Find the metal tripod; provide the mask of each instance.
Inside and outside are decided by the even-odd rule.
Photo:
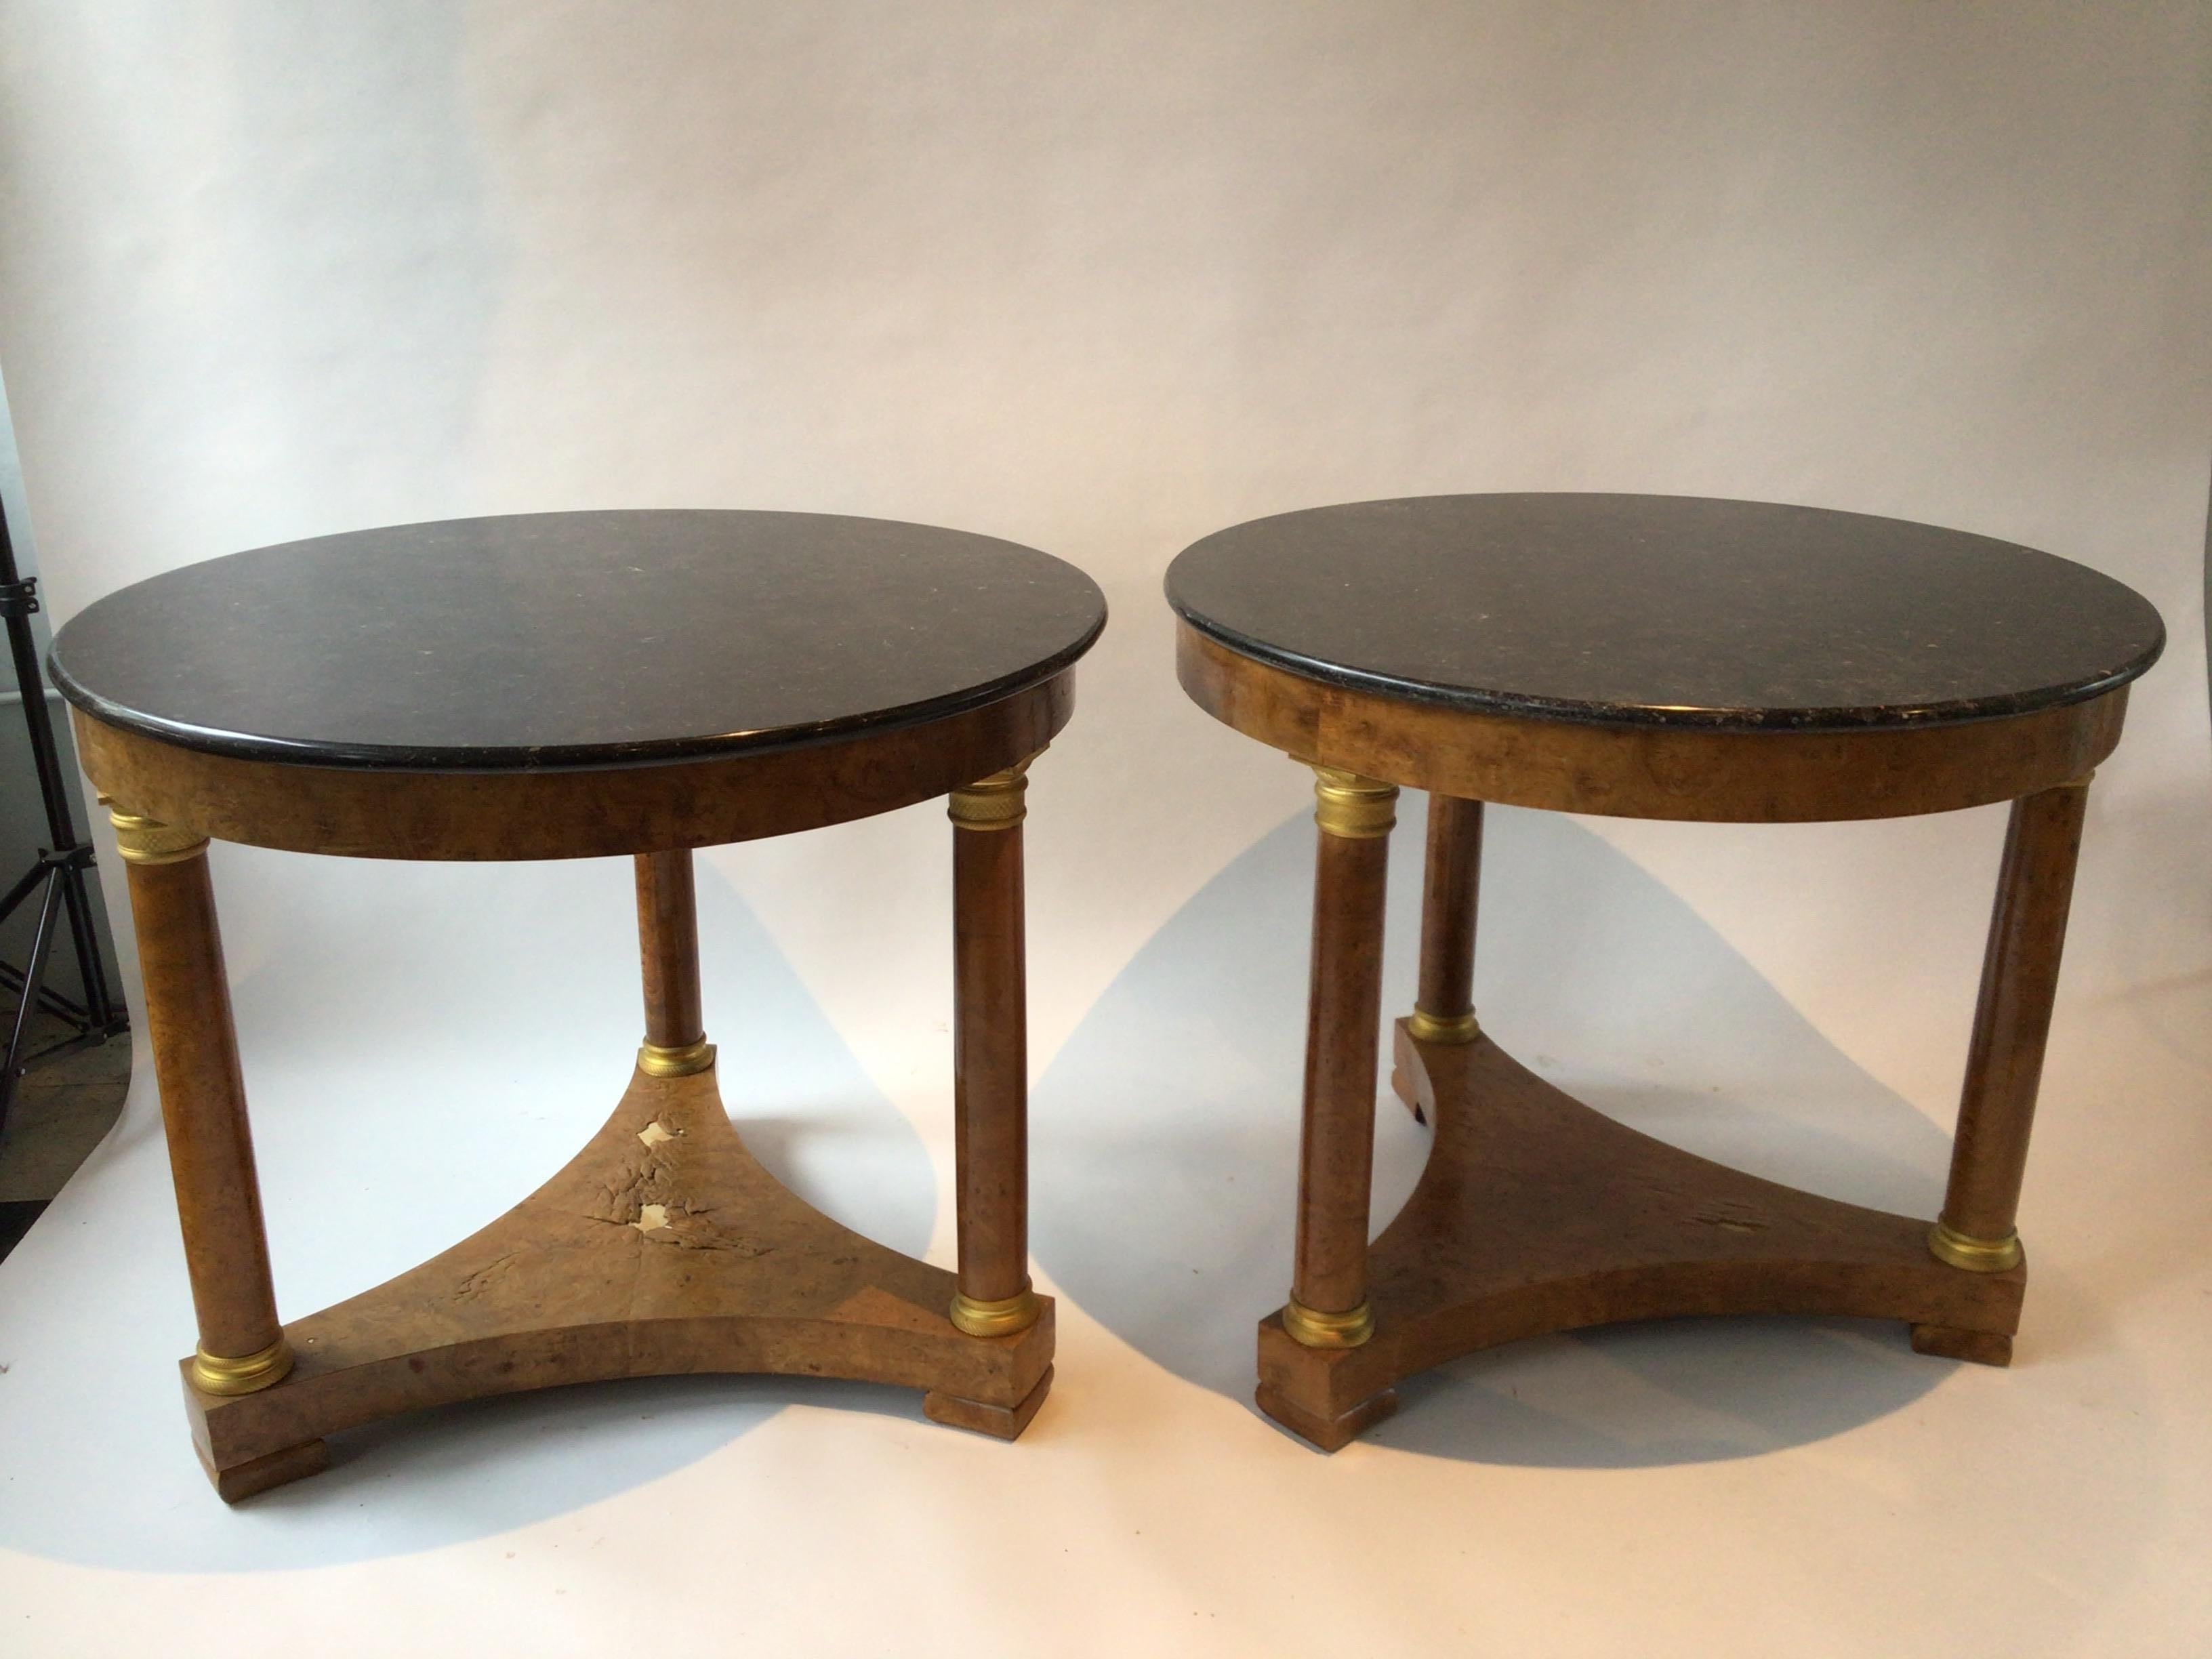
[[[85,872],[94,865],[94,848],[77,836],[46,699],[46,689],[30,617],[39,610],[35,580],[19,575],[3,507],[0,507],[0,619],[4,619],[34,766],[47,819],[50,845],[0,902],[0,924],[38,895],[37,921],[25,967],[0,963],[0,983],[20,995],[0,1065],[0,1130],[3,1130],[22,1077],[33,1060],[102,1042],[129,1029],[127,1012],[111,994],[94,928]],[[73,943],[85,1000],[78,1002],[46,985],[46,967],[64,919]],[[72,1034],[33,1054],[27,1048],[38,1010],[43,1007],[73,1028]]]

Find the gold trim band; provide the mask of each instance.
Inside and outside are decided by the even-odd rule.
[[[716,1051],[714,1045],[702,1039],[681,1047],[664,1047],[648,1043],[640,1046],[636,1062],[638,1069],[647,1076],[665,1079],[691,1075],[708,1070],[714,1065]]]
[[[1281,1310],[1281,1320],[1287,1333],[1302,1345],[1315,1348],[1340,1349],[1360,1346],[1370,1340],[1376,1328],[1370,1300],[1364,1300],[1355,1309],[1342,1313],[1325,1313],[1307,1307],[1292,1296]]]
[[[210,1355],[203,1348],[197,1349],[190,1367],[191,1384],[202,1393],[224,1396],[242,1395],[264,1389],[283,1379],[294,1367],[294,1355],[282,1334],[272,1345],[257,1352],[235,1358]]]
[[[979,1300],[957,1291],[950,1305],[949,1317],[956,1328],[972,1336],[992,1337],[1009,1335],[1031,1327],[1041,1315],[1041,1304],[1026,1279],[1023,1289],[1013,1297],[995,1300]]]
[[[1369,779],[1348,770],[1316,764],[1311,768],[1316,775],[1315,822],[1323,833],[1346,839],[1375,839],[1387,836],[1395,826],[1397,787]]]
[[[1003,830],[1018,827],[1025,817],[1026,769],[1035,757],[1020,763],[951,792],[948,798],[948,817],[959,828],[973,830]]]
[[[110,816],[116,834],[119,855],[129,864],[152,866],[182,862],[204,854],[209,839],[196,831],[168,824],[142,815],[112,807]]]
[[[1410,1035],[1419,1041],[1438,1044],[1463,1044],[1473,1042],[1481,1034],[1476,1014],[1472,1009],[1456,1016],[1438,1016],[1416,1006],[1407,1018],[1407,1028]]]
[[[2004,1272],[2018,1266],[2025,1257],[2016,1229],[1998,1240],[1985,1240],[1960,1232],[1939,1218],[1931,1227],[1927,1239],[1932,1254],[1946,1264],[1968,1271],[1985,1273]]]

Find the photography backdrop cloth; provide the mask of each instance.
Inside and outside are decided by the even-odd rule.
[[[1016,1447],[933,1428],[896,1391],[717,1379],[592,1389],[455,1411],[354,1437],[331,1473],[232,1512],[204,1488],[174,1395],[192,1329],[145,1054],[123,1123],[0,1272],[0,1652],[732,1651],[864,1653],[2202,1653],[2212,1641],[2208,1070],[2208,751],[2200,584],[2212,410],[2206,237],[2212,13],[2197,4],[591,4],[12,0],[0,9],[0,342],[52,616],[188,560],[363,526],[508,511],[668,505],[811,508],[949,524],[1047,548],[1095,574],[1115,608],[1069,732],[1034,771],[1030,882],[1038,1280],[1062,1297],[1057,1392]],[[1310,846],[1306,774],[1198,714],[1175,686],[1160,574],[1181,546],[1225,524],[1334,499],[1528,488],[1641,490],[1774,499],[1920,519],[2049,548],[2136,585],[2172,634],[2096,787],[2024,1217],[2036,1278],[2011,1371],[1919,1359],[1894,1329],[1748,1320],[1563,1337],[1465,1361],[1407,1389],[1399,1419],[1333,1460],[1288,1440],[1249,1406],[1251,1329],[1286,1285]],[[1893,823],[1746,830],[1494,815],[1478,995],[1509,1048],[1632,1122],[1767,1173],[1923,1213],[1937,1204],[2003,812]],[[430,869],[215,851],[283,1309],[295,1316],[405,1267],[502,1210],[558,1164],[613,1102],[638,1031],[628,872],[620,864]],[[932,807],[700,859],[708,1025],[748,1139],[803,1192],[895,1245],[950,1260],[949,830]],[[1408,1001],[1421,801],[1407,797],[1395,852],[1390,1006]],[[1378,1222],[1411,1182],[1423,1134],[1386,1100],[1379,1121]]]

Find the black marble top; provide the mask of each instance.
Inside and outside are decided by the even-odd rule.
[[[1982,719],[2090,698],[2144,673],[2163,648],[2163,625],[2151,604],[2120,583],[2076,563],[2006,542],[1888,519],[1799,507],[1689,497],[1581,494],[1434,496],[1323,507],[1257,520],[1203,538],[1176,559],[1165,580],[1169,602],[1188,623],[1238,653],[1311,678],[1428,703],[1580,722],[1746,729],[1845,729]]]
[[[883,520],[787,513],[655,510],[483,518],[358,532],[242,552],[165,573],[100,599],[60,629],[51,659],[52,678],[66,697],[104,721],[199,750],[313,765],[463,770],[587,769],[774,749],[937,720],[1036,684],[1077,660],[1104,626],[1104,597],[1084,573],[1043,553],[987,537]]]

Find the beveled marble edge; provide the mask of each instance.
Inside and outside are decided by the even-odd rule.
[[[1305,678],[1405,701],[1467,711],[1581,725],[1750,732],[1845,732],[1936,726],[2006,718],[2094,700],[2139,678],[2158,662],[2166,643],[2162,621],[2158,638],[2138,659],[2112,672],[2070,685],[1921,706],[1886,704],[1871,708],[1701,708],[1566,700],[1401,678],[1316,659],[1249,638],[1188,610],[1168,592],[1168,603],[1180,621],[1230,651]]]
[[[56,652],[50,648],[46,666],[49,680],[68,702],[105,724],[177,747],[238,759],[326,769],[465,774],[591,771],[640,768],[815,746],[873,732],[918,727],[1003,700],[1050,680],[1078,662],[1102,636],[1109,612],[1102,590],[1096,623],[1068,647],[1016,672],[950,696],[806,726],[634,744],[511,747],[373,745],[275,738],[200,727],[122,708],[76,682]]]

